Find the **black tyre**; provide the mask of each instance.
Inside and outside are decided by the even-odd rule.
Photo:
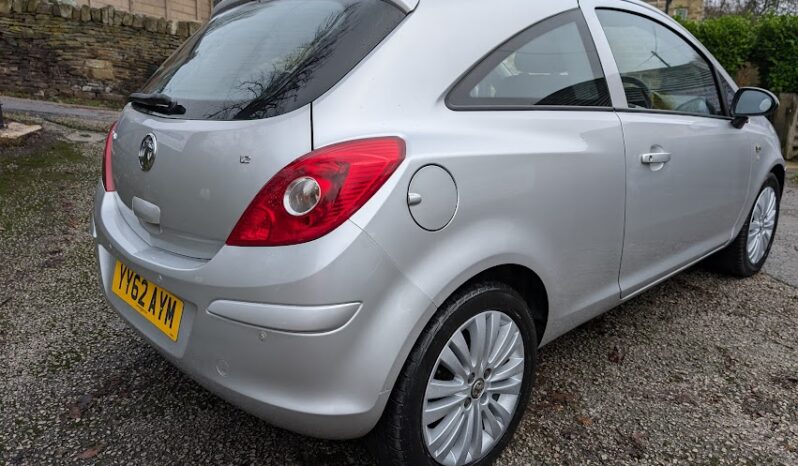
[[[536,366],[537,336],[529,308],[523,298],[511,288],[503,284],[490,282],[472,285],[450,297],[426,327],[411,353],[396,383],[383,416],[370,439],[380,465],[403,465],[424,466],[441,464],[450,466],[491,464],[506,446],[520,422],[533,386]]]
[[[770,174],[760,190],[744,225],[736,238],[730,245],[715,256],[713,261],[719,270],[725,273],[740,277],[749,277],[759,272],[767,260],[777,230],[779,215],[781,195],[781,187],[775,175]]]

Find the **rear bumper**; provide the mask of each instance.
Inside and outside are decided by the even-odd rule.
[[[118,195],[97,189],[92,230],[97,242],[97,255],[103,291],[110,305],[144,338],[174,364],[212,392],[275,425],[307,435],[336,439],[355,438],[366,434],[377,423],[410,345],[421,330],[422,317],[434,308],[430,300],[402,274],[368,235],[349,222],[317,241],[301,245],[276,248],[248,248],[224,247],[210,260],[194,260],[151,247],[133,232],[118,211]],[[186,302],[177,341],[170,339],[109,290],[117,259]]]

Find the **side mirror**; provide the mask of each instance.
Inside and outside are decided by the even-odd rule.
[[[778,98],[771,92],[763,89],[751,87],[743,87],[738,90],[735,95],[731,107],[732,123],[736,128],[740,128],[746,124],[749,117],[760,116],[768,116],[774,112],[779,106]]]

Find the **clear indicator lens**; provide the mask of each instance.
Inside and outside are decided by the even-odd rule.
[[[317,206],[321,197],[321,188],[318,182],[312,177],[301,177],[291,182],[286,190],[283,201],[284,207],[288,213],[294,216],[302,216],[307,214]]]

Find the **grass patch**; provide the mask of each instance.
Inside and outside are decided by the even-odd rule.
[[[67,163],[80,161],[83,157],[74,144],[63,141],[53,141],[40,152],[9,157],[0,158],[0,195],[6,195],[20,187],[28,185],[33,182],[39,182],[51,179],[62,179],[64,174],[50,170],[57,165]]]
[[[31,115],[27,113],[21,112],[4,112],[5,119],[7,124],[10,121],[14,121],[25,124],[36,124],[41,125],[44,121],[44,119],[36,116]]]
[[[69,128],[82,131],[86,131],[103,133],[107,133],[110,129],[111,123],[89,121],[66,117],[48,117],[46,120],[53,123]]]
[[[53,135],[41,132],[28,138],[23,145],[15,147],[4,147],[0,154],[0,199],[4,199],[0,206],[0,237],[12,234],[16,224],[23,223],[32,216],[44,221],[48,218],[46,214],[58,208],[61,190],[65,182],[72,182],[86,178],[86,172],[94,170],[94,165],[81,153],[76,144],[56,139]]]
[[[63,351],[52,351],[47,354],[39,371],[36,371],[38,375],[53,375],[61,372],[70,370],[83,361],[85,357],[77,351],[68,349]]]

